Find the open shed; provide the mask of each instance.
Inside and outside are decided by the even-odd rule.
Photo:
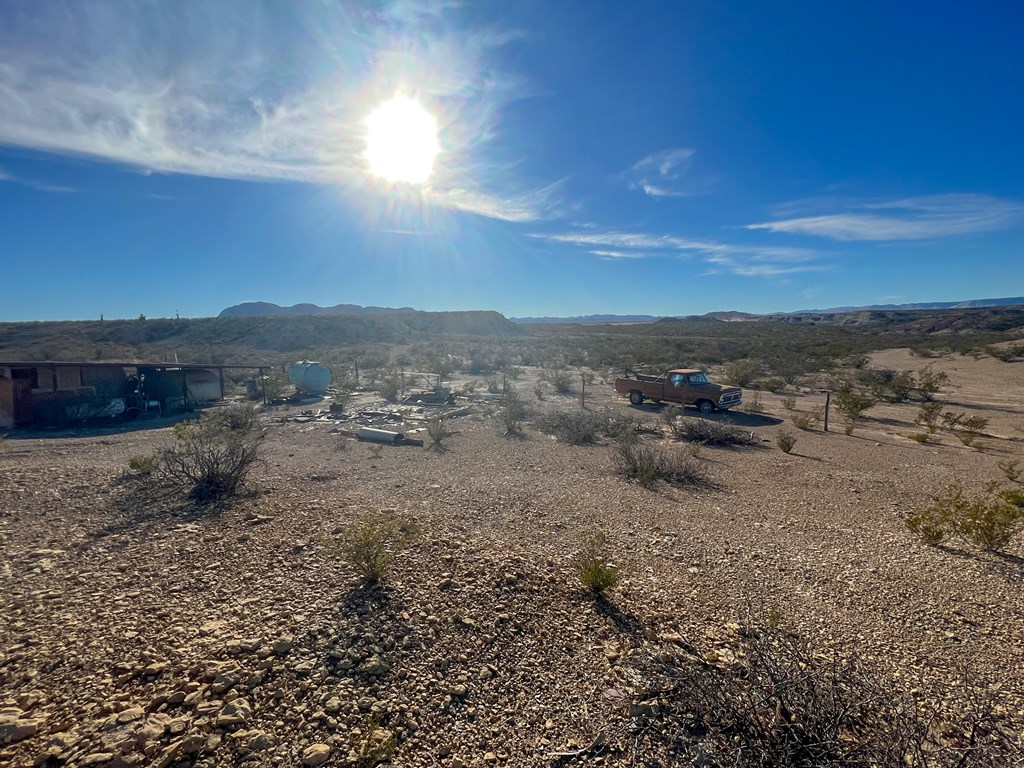
[[[106,418],[133,418],[142,413],[157,412],[163,414],[205,406],[225,398],[225,369],[252,370],[262,375],[268,366],[120,362],[6,361],[0,361],[0,428],[34,425],[63,424]]]

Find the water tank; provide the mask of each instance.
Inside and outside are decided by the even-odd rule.
[[[330,385],[332,376],[330,370],[318,362],[302,361],[296,363],[288,368],[288,376],[297,389],[317,395],[323,394]]]

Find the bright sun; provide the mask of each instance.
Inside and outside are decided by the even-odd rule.
[[[397,97],[380,105],[369,117],[367,123],[367,156],[370,172],[392,182],[403,182],[413,184],[423,184],[431,174],[435,158],[440,149],[437,137],[436,120],[416,101],[403,97]]]

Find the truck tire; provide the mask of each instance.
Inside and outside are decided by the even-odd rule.
[[[641,405],[644,401],[644,397],[641,391],[637,390],[631,390],[629,394],[629,399],[632,405]]]
[[[709,414],[713,412],[715,407],[713,402],[709,400],[703,399],[696,402],[695,404],[699,410],[703,414]]]

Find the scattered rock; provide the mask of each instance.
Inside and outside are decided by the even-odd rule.
[[[331,746],[321,743],[315,743],[306,748],[303,752],[301,758],[302,765],[315,767],[322,765],[328,760],[331,754]]]

